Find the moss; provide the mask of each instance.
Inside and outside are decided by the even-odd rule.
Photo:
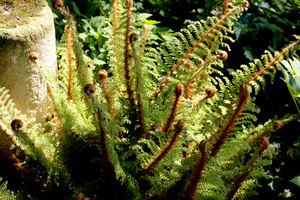
[[[17,28],[17,27],[27,23],[28,22],[30,17],[34,17],[39,16],[39,15],[41,8],[47,5],[47,2],[43,0],[5,0],[0,2],[0,20],[2,23],[0,24],[0,28]]]

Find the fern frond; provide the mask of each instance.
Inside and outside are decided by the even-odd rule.
[[[263,77],[264,74],[277,62],[285,55],[291,51],[295,51],[295,48],[299,48],[299,41],[293,41],[295,42],[291,42],[289,45],[282,49],[283,50],[273,57],[268,53],[265,55],[264,55],[262,59],[263,59],[265,63],[263,67],[261,67],[259,71],[258,71],[252,76],[247,80],[246,84],[251,85],[253,81],[257,80],[259,77]],[[256,63],[256,65],[260,65],[260,63]]]
[[[176,125],[175,130],[175,132],[170,142],[158,156],[149,164],[145,167],[143,169],[141,173],[141,175],[146,175],[150,173],[153,169],[153,167],[157,165],[169,152],[174,146],[176,142],[178,139],[179,135],[182,131],[184,126],[184,120],[179,120]]]
[[[0,176],[0,198],[4,200],[17,200],[18,196],[18,192],[16,195],[16,193],[11,191],[7,189],[7,183],[8,185],[7,181],[4,181]]]
[[[241,5],[233,7],[231,10],[219,19],[214,17],[211,18],[209,17],[206,22],[202,20],[201,23],[197,22],[195,26],[190,25],[191,29],[195,34],[197,39],[195,39],[193,35],[189,30],[185,29],[178,37],[182,38],[183,44],[180,44],[179,46],[185,46],[184,44],[190,43],[188,47],[186,47],[186,51],[181,55],[175,56],[174,51],[170,51],[171,48],[168,43],[167,51],[161,49],[161,53],[167,58],[166,61],[172,68],[171,69],[164,78],[159,84],[158,88],[152,94],[151,99],[155,98],[162,90],[169,81],[170,77],[172,77],[177,70],[181,66],[188,60],[191,58],[191,55],[195,54],[197,50],[201,49],[199,57],[203,58],[213,52],[219,47],[218,43],[220,42],[215,41],[215,31],[218,31],[218,34],[221,34],[221,31],[225,31],[225,32],[230,30],[233,24],[230,20],[235,18],[235,16],[240,14],[243,10],[245,5],[241,3]],[[209,46],[214,40],[214,48],[210,50]],[[196,33],[195,32],[196,27],[200,27]],[[175,40],[178,46],[178,44],[179,40]],[[172,60],[174,56],[174,61]]]
[[[235,122],[240,114],[248,98],[248,91],[247,86],[248,85],[244,84],[240,86],[239,97],[238,103],[236,108],[235,110],[230,117],[227,123],[223,128],[221,131],[219,138],[216,143],[215,143],[211,153],[212,158],[213,157],[215,157],[219,151],[221,147],[225,142],[229,136],[229,132],[231,131],[234,126]]]

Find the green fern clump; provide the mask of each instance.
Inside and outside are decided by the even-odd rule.
[[[269,147],[269,135],[291,121],[299,119],[299,116],[288,115],[282,119],[270,120],[264,124],[254,125],[255,115],[260,109],[255,104],[255,96],[265,85],[264,75],[269,75],[273,80],[277,65],[289,54],[294,54],[299,48],[299,41],[292,42],[280,52],[273,54],[267,52],[262,58],[240,68],[227,77],[222,73],[223,63],[227,58],[230,47],[229,42],[234,42],[230,35],[234,22],[248,6],[248,2],[244,1],[236,5],[232,2],[225,1],[219,17],[211,17],[190,25],[163,43],[134,13],[131,0],[126,0],[123,4],[116,0],[112,1],[111,18],[102,18],[108,24],[104,31],[108,39],[104,44],[107,51],[107,68],[95,71],[95,67],[90,58],[84,55],[77,31],[75,21],[61,0],[57,0],[52,3],[53,8],[65,16],[68,22],[60,44],[57,49],[59,70],[56,78],[50,78],[49,73],[34,53],[28,57],[39,66],[46,82],[50,98],[51,112],[46,114],[47,123],[40,125],[22,115],[16,110],[7,90],[0,89],[1,99],[0,124],[7,140],[11,141],[11,147],[7,157],[8,164],[23,184],[14,183],[10,175],[6,179],[17,185],[17,189],[35,199],[80,199],[84,198],[101,199],[245,199],[254,194],[260,177],[267,176],[263,166],[270,165],[276,151]],[[30,183],[34,187],[25,187]]]

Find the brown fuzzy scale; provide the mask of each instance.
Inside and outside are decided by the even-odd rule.
[[[132,43],[137,41],[139,38],[139,36],[135,33],[131,33],[130,36],[130,41],[131,45]]]
[[[33,61],[37,61],[39,59],[39,55],[35,52],[33,52],[29,54],[29,59]]]
[[[114,168],[111,162],[111,159],[109,155],[106,143],[106,132],[101,123],[100,111],[98,109],[97,114],[99,124],[100,132],[100,148],[102,152],[103,156],[103,160],[105,169],[107,174],[114,176],[115,176]]]
[[[247,101],[249,95],[247,85],[245,84],[240,85],[239,98],[236,109],[234,111],[230,117],[225,127],[224,125],[218,132],[221,133],[218,135],[220,135],[217,141],[213,147],[211,154],[212,157],[215,157],[218,153],[224,144],[226,142],[230,132],[234,126],[236,121],[238,117],[242,111],[244,106]]]
[[[67,18],[69,18],[70,14],[69,8],[66,6],[64,4],[62,0],[53,0],[51,5],[53,10],[54,10],[65,16]]]
[[[247,0],[243,0],[242,3],[242,4],[244,7],[248,7],[249,6],[249,2]]]
[[[66,25],[65,28],[65,30],[67,34],[67,50],[68,68],[68,99],[74,100],[73,87],[73,74],[72,57],[73,41],[72,34],[72,30],[70,26],[71,25]]]
[[[163,130],[164,130],[165,133],[167,133],[171,127],[175,118],[177,111],[180,100],[180,98],[182,94],[183,89],[183,85],[181,83],[177,83],[179,84],[176,84],[175,89],[175,97],[173,103],[172,109],[170,114],[167,120]]]
[[[272,129],[275,131],[279,130],[284,124],[283,125],[282,121],[278,120],[274,120],[276,121],[273,121],[272,125]]]
[[[89,61],[86,63],[88,68],[90,68],[94,67],[94,63],[90,61]]]
[[[55,121],[56,127],[57,128],[59,127],[60,121],[60,116],[59,118],[58,113],[55,106],[53,99],[52,92],[51,88],[47,82],[46,85],[48,93],[50,99],[51,107],[51,111],[52,115],[47,117],[46,119],[46,123],[47,122],[55,118],[56,117],[57,117]]]
[[[130,42],[133,53],[133,57],[135,61],[136,75],[136,95],[137,113],[137,121],[140,127],[139,126],[140,131],[140,135],[137,136],[140,137],[145,138],[148,136],[148,132],[146,126],[144,118],[144,111],[141,94],[142,92],[141,88],[143,83],[142,83],[138,74],[139,73],[141,73],[141,68],[140,66],[135,48],[135,44],[134,44],[138,39],[139,38],[137,34],[135,33],[131,33],[130,36]]]
[[[228,56],[228,53],[225,51],[220,51],[217,58],[218,59],[222,61],[223,61],[227,60]]]
[[[97,75],[101,80],[106,79],[108,77],[108,73],[105,71],[107,70],[101,69],[99,71],[98,69]]]
[[[222,12],[221,15],[225,15],[227,13],[228,9],[228,5],[230,2],[230,0],[224,0],[222,10],[221,8]]]
[[[21,162],[18,157],[14,154],[10,154],[8,157],[8,159],[11,163],[14,168],[20,173],[23,174],[27,174],[28,172],[29,171],[25,168],[24,167],[21,163]]]
[[[133,92],[133,91],[130,84],[130,79],[129,60],[129,50],[130,32],[131,17],[132,5],[132,0],[126,0],[125,2],[126,8],[127,6],[126,17],[126,23],[124,37],[125,37],[124,42],[124,63],[125,77],[127,94],[128,94],[131,105],[134,105]]]
[[[14,119],[11,123],[11,126],[12,130],[16,132],[17,130],[18,132],[21,127],[22,129],[23,124],[22,120],[18,119]]]
[[[75,196],[74,200],[85,200],[90,199],[88,198],[84,195],[82,193],[79,193]]]
[[[108,78],[108,74],[105,69],[100,69],[97,73],[97,75],[100,79],[102,82],[101,87],[105,94],[105,96],[109,106],[109,113],[110,113],[112,117],[113,115],[113,111],[111,98],[109,94],[108,88],[106,82],[107,76]]]
[[[52,8],[53,9],[59,12],[60,12],[61,9],[64,9],[64,4],[62,0],[53,0],[51,4]]]
[[[143,107],[141,103],[141,98],[139,92],[137,95],[137,114],[138,122],[140,126],[140,134],[141,132],[140,136],[143,138],[145,138],[147,136],[147,132],[145,123],[144,119],[143,115],[144,117]]]
[[[198,161],[192,174],[190,180],[184,193],[182,196],[181,200],[193,200],[195,197],[196,192],[198,183],[200,182],[202,178],[202,174],[205,166],[208,160],[206,150],[207,142],[208,144],[207,140],[202,140],[199,146],[200,153],[201,153],[199,161]]]
[[[182,131],[184,127],[184,120],[182,119],[178,121],[175,128],[175,132],[173,136],[170,141],[169,145],[167,145],[161,153],[157,156],[156,157],[152,162],[142,169],[140,175],[145,175],[149,174],[160,161],[168,154],[175,145],[178,139],[180,134]]]
[[[205,97],[207,98],[211,98],[216,94],[216,90],[214,88],[208,87],[209,88],[205,88]]]
[[[96,90],[96,86],[92,84],[87,84],[84,88],[84,92],[89,96],[95,92]]]
[[[261,147],[258,153],[258,154],[260,157],[263,152],[264,151],[269,147],[269,141],[267,137],[263,136],[261,137],[260,137],[258,141],[261,145]]]
[[[163,128],[158,124],[153,124],[151,127],[151,131],[155,131],[153,132],[159,131],[163,131]]]

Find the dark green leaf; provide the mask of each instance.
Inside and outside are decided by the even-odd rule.
[[[295,184],[300,187],[300,176],[296,176],[298,177],[295,177],[289,181]]]
[[[143,20],[142,22],[148,25],[153,25],[161,23],[159,22],[161,21],[151,20]]]

